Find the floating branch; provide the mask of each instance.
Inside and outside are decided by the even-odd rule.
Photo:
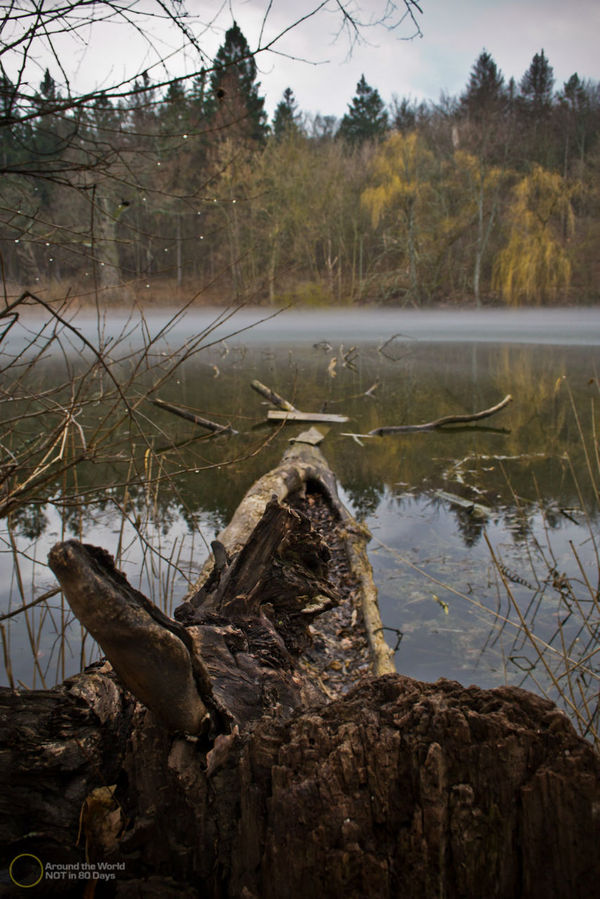
[[[254,380],[250,383],[252,388],[279,409],[288,411],[289,412],[297,412],[296,408],[291,403],[271,389],[257,380]]]
[[[251,383],[251,387],[274,405],[278,407],[276,410],[269,410],[267,414],[268,421],[287,421],[341,423],[349,421],[348,417],[341,415],[319,412],[304,412],[299,410],[288,401],[259,381],[254,379]]]
[[[267,416],[269,420],[286,421],[317,422],[342,423],[349,422],[349,417],[342,415],[329,413],[307,412],[302,412],[298,410],[291,411],[277,410],[269,410]]]
[[[171,404],[159,399],[152,399],[154,405],[192,422],[214,433],[220,433],[237,434],[238,432],[229,425],[221,425],[182,408]]]
[[[368,436],[379,436],[394,433],[401,433],[433,430],[442,428],[449,425],[466,423],[478,421],[491,416],[495,414],[507,406],[512,400],[512,395],[507,395],[501,402],[494,406],[476,413],[470,414],[462,414],[445,416],[427,423],[416,425],[383,426],[370,431]]]
[[[433,494],[440,499],[464,510],[475,517],[484,518],[491,516],[492,510],[488,507],[470,500],[442,490],[438,490]]]

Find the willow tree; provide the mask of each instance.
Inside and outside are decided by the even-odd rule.
[[[420,303],[422,295],[420,256],[423,240],[422,227],[429,212],[427,206],[433,195],[431,180],[434,158],[416,131],[407,134],[395,133],[382,144],[374,156],[371,166],[372,184],[362,193],[362,202],[371,215],[372,223],[376,229],[384,217],[388,215],[388,232],[383,238],[400,249],[408,273],[410,298],[415,305]]]
[[[572,205],[573,187],[560,175],[535,165],[531,173],[522,178],[515,187],[509,212],[510,230],[507,244],[497,257],[494,268],[493,286],[500,290],[507,303],[517,306],[523,301],[541,304],[547,300],[554,300],[570,286],[571,265],[566,246],[567,240],[574,232],[574,214]]]

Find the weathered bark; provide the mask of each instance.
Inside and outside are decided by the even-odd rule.
[[[118,677],[110,664],[96,665],[53,691],[0,692],[0,833],[4,863],[30,852],[47,863],[120,863],[113,882],[102,884],[96,896],[147,897],[349,897],[582,897],[595,895],[600,868],[596,852],[600,831],[600,760],[552,703],[514,687],[483,691],[444,680],[428,685],[392,673],[373,678],[366,651],[368,631],[377,631],[377,610],[364,601],[368,570],[354,564],[364,551],[365,536],[336,499],[334,480],[316,449],[295,445],[282,466],[256,484],[214,547],[215,564],[178,612],[179,622],[163,621],[167,637],[155,634],[162,620],[132,588],[124,586],[104,555],[68,546],[55,552],[80,554],[81,571],[67,590],[98,577],[101,593],[124,590],[123,611],[114,623],[148,646],[163,677],[143,682],[151,712],[125,686],[132,664],[148,667],[125,641],[117,646]],[[166,710],[173,670],[210,715],[210,726],[193,735],[178,729],[180,712]],[[82,896],[82,881],[43,880],[44,895]],[[379,669],[390,670],[389,655],[379,646]],[[107,650],[114,654],[114,634],[106,630]],[[94,604],[79,597],[85,617]],[[96,610],[104,633],[107,618]]]

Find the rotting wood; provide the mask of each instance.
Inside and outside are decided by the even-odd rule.
[[[503,400],[494,406],[476,413],[470,414],[461,414],[445,416],[427,423],[415,425],[405,425],[383,426],[373,429],[366,435],[358,435],[361,436],[379,436],[396,433],[402,433],[435,430],[443,428],[449,425],[471,423],[484,419],[493,415],[505,408],[512,400],[512,395],[506,395]]]
[[[353,665],[335,664],[336,676],[309,695],[300,695],[313,674],[320,641],[342,653],[349,636],[330,637],[321,622],[340,613],[341,604],[321,611],[335,599],[322,592],[322,577],[347,538],[365,545],[368,536],[341,506],[337,522],[330,517],[338,502],[334,478],[318,449],[295,443],[277,468],[254,484],[214,546],[217,566],[209,565],[182,610],[205,619],[187,628],[194,656],[204,657],[197,631],[206,630],[245,692],[256,697],[263,713],[254,718],[238,707],[218,721],[218,688],[207,652],[204,664],[213,682],[213,731],[195,736],[174,732],[132,696],[106,661],[50,691],[0,691],[0,857],[6,869],[27,852],[43,863],[116,872],[107,895],[164,899],[283,899],[314,894],[327,899],[454,897],[589,896],[600,875],[597,847],[600,836],[600,759],[553,703],[514,687],[483,690],[444,680],[429,685],[397,674],[363,678]],[[271,529],[294,565],[309,567],[316,579],[308,610],[314,646],[295,654],[304,639],[303,611],[293,620],[291,645],[270,641],[275,609],[264,608],[256,633],[252,627],[257,602],[255,562],[266,553]],[[255,690],[261,654],[264,668],[289,674],[287,695]],[[46,879],[42,895],[80,898],[81,881]],[[328,593],[360,592],[355,573],[327,583]],[[348,625],[362,631],[362,619],[352,614]],[[116,640],[120,620],[115,617],[109,639]],[[242,575],[243,594],[235,591],[236,572]],[[276,589],[276,569],[264,588]],[[192,599],[203,588],[206,602]],[[288,695],[300,704],[289,710]],[[171,621],[170,636],[182,625]]]
[[[289,443],[303,443],[315,446],[319,445],[324,439],[324,434],[319,430],[315,428],[311,428],[306,431],[304,431],[296,437],[289,438]]]
[[[217,434],[229,434],[234,435],[238,433],[231,425],[222,425],[212,421],[190,411],[157,398],[151,402],[159,408],[163,409],[192,422],[208,430]]]
[[[49,555],[49,563],[74,613],[102,648],[122,681],[140,701],[150,708],[168,728],[194,733],[209,729],[210,715],[205,703],[207,699],[214,706],[210,681],[201,658],[194,658],[193,645],[189,632],[179,624],[166,616],[140,592],[131,587],[124,576],[116,570],[111,556],[102,549],[70,540],[54,546]],[[196,683],[203,684],[200,691]]]
[[[347,547],[349,568],[363,601],[362,612],[373,654],[373,672],[393,671],[389,649],[381,637],[381,622],[377,614],[376,593],[363,543],[368,538],[338,500],[335,479],[318,448],[300,442],[288,450],[280,466],[255,484],[233,519],[244,522],[238,545],[232,545],[227,530],[213,543],[214,566],[202,584],[176,612],[177,622],[169,619],[120,575],[107,552],[72,541],[56,545],[48,559],[75,614],[99,643],[126,686],[170,729],[194,734],[227,732],[235,725],[244,726],[265,713],[264,695],[275,696],[290,712],[312,695],[309,679],[298,670],[294,659],[310,644],[309,624],[340,600],[327,580],[329,549],[303,513],[285,505],[291,495],[305,489],[308,481],[318,484],[337,518],[343,522],[343,539]]]
[[[269,501],[273,497],[282,502],[303,491],[309,482],[317,484],[341,522],[344,543],[352,573],[356,580],[369,644],[373,654],[373,671],[377,674],[390,673],[396,670],[392,659],[393,654],[383,638],[372,569],[365,549],[372,536],[367,528],[355,520],[339,498],[336,479],[321,451],[314,445],[304,442],[301,433],[292,446],[285,452],[281,464],[257,480],[244,496],[230,522],[217,538],[230,556],[235,556],[244,547],[249,535],[259,522]],[[209,559],[199,577],[198,584],[204,583],[210,572],[212,564]],[[311,428],[306,434],[319,431]],[[194,589],[186,599],[190,599]]]

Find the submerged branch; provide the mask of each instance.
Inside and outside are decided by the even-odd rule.
[[[406,425],[384,426],[372,430],[365,436],[379,436],[394,433],[401,433],[433,430],[442,428],[448,425],[478,421],[493,415],[505,408],[512,400],[512,395],[507,395],[502,401],[494,406],[476,413],[470,414],[461,414],[445,416],[427,423],[416,425]]]
[[[200,416],[185,409],[156,398],[151,401],[156,406],[179,416],[215,433],[237,434],[238,432],[229,425],[222,425]]]

